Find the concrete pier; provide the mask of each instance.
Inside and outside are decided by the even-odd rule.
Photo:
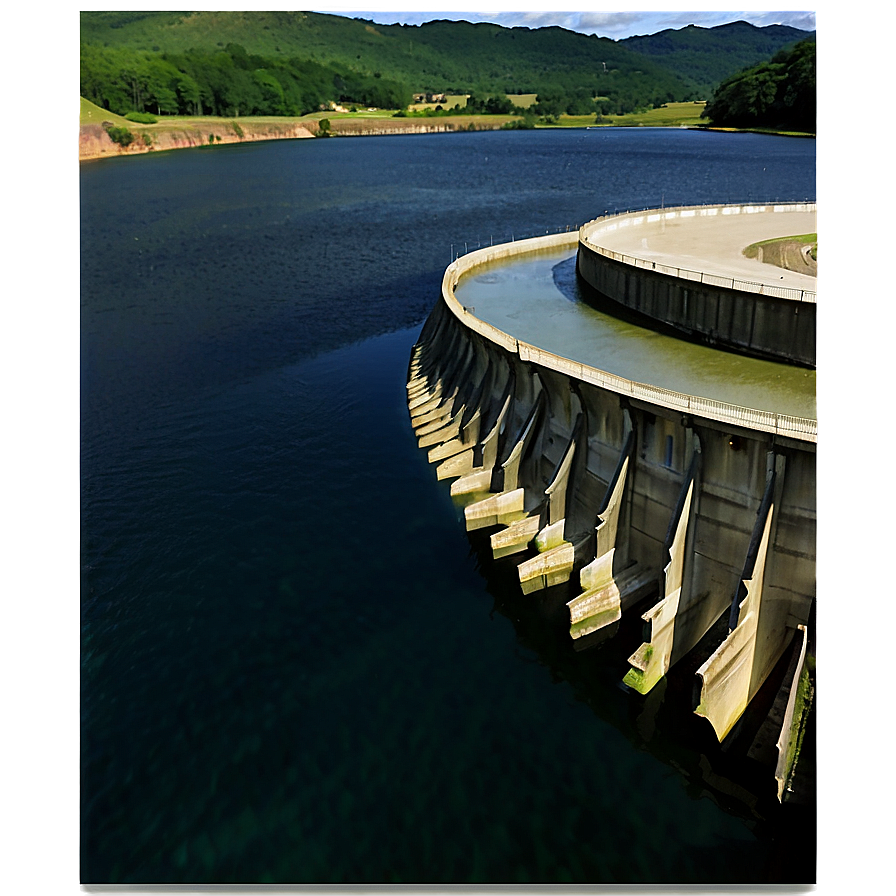
[[[456,300],[458,280],[499,259],[577,246],[582,257],[583,232],[489,247],[458,259],[445,272],[441,296],[413,349],[408,376],[409,411],[419,442],[463,508],[467,530],[485,535],[493,555],[516,563],[521,592],[535,599],[544,588],[567,587],[571,638],[579,639],[608,627],[630,610],[642,613],[644,638],[619,674],[630,688],[645,695],[697,646],[707,658],[696,673],[694,709],[722,740],[729,736],[760,687],[798,637],[805,639],[815,592],[815,420],[740,407],[629,380],[528,344],[478,318]],[[781,796],[792,773],[794,731],[799,731],[805,702],[794,712],[792,700],[771,735],[782,757],[774,771]],[[805,664],[800,660],[783,686],[790,693]]]

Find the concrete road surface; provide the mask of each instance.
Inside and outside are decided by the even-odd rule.
[[[743,250],[753,243],[770,239],[816,232],[816,212],[767,212],[727,215],[718,214],[710,217],[670,218],[665,216],[658,221],[620,228],[609,233],[599,229],[588,235],[588,243],[644,260],[720,276],[797,289],[815,291],[818,283],[815,276],[793,272],[743,256]]]

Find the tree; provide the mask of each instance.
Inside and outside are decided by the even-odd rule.
[[[175,67],[161,59],[156,58],[148,60],[143,75],[145,82],[145,106],[155,106],[156,114],[176,114],[179,110],[179,104],[176,89],[179,73]]]
[[[742,71],[720,85],[701,113],[715,125],[733,127],[757,127],[814,131],[816,122],[815,41],[807,40],[780,52],[769,61]]]
[[[532,108],[535,113],[540,116],[554,118],[565,113],[568,102],[566,96],[558,90],[537,94],[535,105]]]
[[[194,79],[187,74],[179,72],[174,85],[175,93],[177,97],[178,111],[188,114],[201,115],[201,95],[199,86]]]
[[[273,73],[263,69],[259,69],[252,74],[260,92],[261,114],[278,115],[286,115],[287,111],[283,87]]]

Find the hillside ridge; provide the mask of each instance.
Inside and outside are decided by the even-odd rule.
[[[555,26],[535,29],[435,19],[422,25],[381,25],[365,19],[310,12],[103,12],[81,12],[81,42],[100,48],[122,49],[157,57],[194,50],[221,51],[229,44],[238,44],[249,54],[282,61],[295,58],[405,83],[411,92],[487,92],[522,94],[586,88],[620,102],[706,100],[712,87],[737,71],[770,56],[783,46],[813,34],[777,24],[760,28],[741,21],[706,29],[694,26],[619,40],[578,33]]]

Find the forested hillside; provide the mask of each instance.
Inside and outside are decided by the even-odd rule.
[[[704,91],[704,99],[724,80],[734,74],[768,59],[780,50],[815,34],[788,26],[778,25],[759,27],[740,21],[709,28],[690,25],[680,29],[668,29],[651,35],[630,37],[619,41],[623,46],[650,57],[655,61],[686,74]]]
[[[336,66],[299,58],[281,59],[250,55],[241,44],[227,44],[222,50],[192,49],[178,52],[150,53],[123,48],[110,48],[81,43],[81,96],[102,107],[123,115],[129,111],[166,114],[238,116],[243,115],[301,115],[314,111],[331,102],[348,102],[384,108],[403,108],[411,101],[411,92],[406,84]]]
[[[82,96],[114,112],[141,111],[195,114],[199,109],[220,115],[302,113],[328,101],[402,108],[414,92],[498,94],[543,93],[564,111],[587,99],[589,112],[595,110],[591,98],[602,96],[604,113],[620,113],[673,101],[699,98],[690,80],[606,39],[586,36],[561,29],[502,28],[496,25],[438,21],[419,26],[382,26],[332,15],[276,12],[240,13],[167,13],[81,12]],[[227,88],[224,82],[231,77],[239,82]]]
[[[727,31],[700,28],[701,50],[683,51],[672,32],[673,52],[659,53],[656,45],[588,36],[556,27],[533,29],[437,20],[420,26],[378,25],[358,19],[304,12],[106,12],[81,12],[81,94],[113,112],[248,115],[304,114],[330,102],[403,109],[415,92],[488,95],[538,94],[542,111],[620,114],[672,102],[706,98],[709,92],[703,62],[714,53],[711,35],[720,31],[722,47],[732,43]]]
[[[716,126],[744,128],[765,128],[791,130],[814,133],[816,126],[816,45],[814,40],[806,40],[789,49],[780,51],[770,60],[741,72],[721,83],[701,114]]]

